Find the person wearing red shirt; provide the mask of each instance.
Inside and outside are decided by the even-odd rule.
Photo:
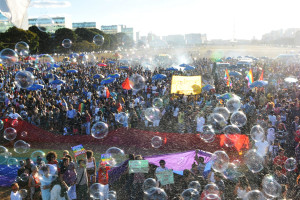
[[[284,151],[285,153],[284,149],[279,149],[279,155],[274,158],[274,165],[279,166],[283,167],[282,168],[282,173],[285,174],[286,174],[286,170],[284,166],[285,161],[288,159],[285,155],[284,157]]]
[[[109,179],[108,172],[111,168],[110,166],[107,166],[105,162],[100,162],[99,166],[98,175],[98,183],[102,184],[103,186],[104,184],[103,193],[105,195],[101,196],[103,197],[103,200],[108,198],[109,187],[108,182]]]

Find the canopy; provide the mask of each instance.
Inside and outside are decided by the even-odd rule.
[[[179,71],[179,69],[175,67],[171,67],[166,69],[168,71]]]
[[[181,67],[185,67],[190,66],[184,63],[179,65]]]
[[[250,88],[259,87],[259,88],[262,87],[266,86],[268,83],[267,81],[257,81],[253,82],[250,86]]]
[[[152,79],[153,80],[158,80],[165,79],[168,77],[166,75],[162,74],[157,74],[153,76]]]
[[[107,84],[111,83],[115,81],[115,79],[111,77],[109,77],[101,81],[101,85]]]
[[[44,85],[38,84],[34,84],[26,89],[29,91],[34,91],[39,90],[44,88]]]
[[[100,74],[97,74],[92,77],[95,79],[101,79],[99,78],[103,79],[104,77],[104,76]]]
[[[196,68],[191,66],[187,66],[183,69],[186,71],[194,70]]]
[[[70,69],[70,70],[65,71],[68,73],[78,73],[78,71],[74,69]]]
[[[210,91],[211,89],[215,89],[214,88],[212,85],[208,84],[206,85],[203,87],[202,86],[202,91]]]
[[[33,57],[29,56],[24,59],[25,60],[27,61],[32,60],[37,60]]]
[[[47,74],[45,77],[45,78],[50,79],[59,79],[59,76],[58,76],[54,74]]]
[[[231,98],[235,97],[240,99],[240,97],[234,94],[230,93],[226,93],[224,94],[223,94],[217,97],[218,99],[227,100]]]
[[[53,81],[49,84],[52,84],[59,85],[65,83],[65,81],[57,79]]]
[[[107,66],[107,65],[103,63],[100,63],[96,65],[103,67]]]
[[[284,79],[284,81],[290,83],[294,83],[298,81],[297,78],[292,77],[288,77]]]
[[[116,73],[117,74],[111,74],[106,77],[108,78],[119,78],[120,76],[120,75]]]
[[[120,66],[119,69],[129,69],[129,67],[127,66]]]
[[[228,73],[230,74],[228,75],[233,76],[242,76],[242,74],[240,72],[232,71]]]
[[[109,64],[114,64],[116,62],[114,61],[108,61]]]

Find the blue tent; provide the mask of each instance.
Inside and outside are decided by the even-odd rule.
[[[65,83],[65,81],[57,79],[53,81],[49,84],[52,84],[59,85]]]
[[[129,69],[129,67],[127,66],[120,66],[119,69]]]
[[[57,68],[61,66],[59,64],[55,64],[54,63],[53,67]]]
[[[230,74],[228,75],[233,76],[242,76],[242,74],[238,72],[234,71],[228,73]]]
[[[44,85],[38,84],[34,84],[26,89],[29,91],[34,91],[39,90],[44,88]]]
[[[116,62],[114,61],[108,61],[109,64],[114,64]]]
[[[34,68],[30,67],[26,68],[26,71],[30,71],[31,72],[35,70]]]
[[[103,80],[104,76],[100,74],[97,74],[93,76],[94,79],[98,79],[102,78]]]
[[[178,65],[181,67],[186,67],[190,65],[188,65],[183,63],[183,64]]]
[[[58,76],[54,74],[48,74],[44,77],[47,79],[59,79],[59,76]]]
[[[269,83],[266,81],[257,81],[253,82],[250,86],[250,88],[259,87],[260,88],[265,86]]]
[[[106,77],[109,78],[115,78],[113,79],[118,78],[120,77],[120,75],[116,73],[117,74],[111,74]]]
[[[166,75],[162,74],[157,74],[153,76],[152,79],[153,80],[158,80],[165,79],[168,77]]]
[[[187,66],[183,69],[186,71],[194,70],[196,68],[191,66]]]
[[[56,70],[56,68],[52,66],[50,67],[49,67],[45,70],[48,71],[49,71],[53,69]]]
[[[210,91],[211,89],[215,89],[214,88],[212,85],[208,84],[206,85],[203,87],[202,86],[202,91]]]
[[[174,67],[170,67],[170,68],[165,69],[168,71],[179,71],[179,69]]]
[[[233,58],[231,57],[227,57],[226,60],[231,60]]]
[[[78,71],[74,69],[70,69],[70,70],[65,71],[68,73],[78,73]]]
[[[101,85],[108,84],[113,82],[116,80],[113,78],[109,77],[101,81]]]

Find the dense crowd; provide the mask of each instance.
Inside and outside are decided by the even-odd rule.
[[[192,181],[197,181],[201,184],[199,197],[193,199],[207,199],[206,193],[215,194],[214,199],[243,199],[250,190],[262,190],[262,179],[267,174],[272,174],[281,187],[281,194],[275,199],[300,199],[299,189],[300,139],[299,121],[300,113],[299,89],[297,84],[284,81],[285,78],[291,76],[300,77],[300,68],[298,63],[289,63],[271,60],[258,61],[251,66],[256,81],[263,71],[264,80],[268,80],[268,86],[257,88],[249,88],[248,82],[245,78],[250,68],[238,68],[242,75],[231,78],[232,86],[228,86],[224,77],[225,68],[218,67],[210,58],[199,58],[190,63],[196,69],[190,70],[169,71],[162,67],[155,67],[152,71],[137,63],[122,69],[118,68],[122,65],[119,60],[102,58],[100,62],[108,66],[62,63],[58,68],[45,65],[39,65],[32,72],[35,77],[35,83],[44,85],[44,89],[33,91],[18,88],[15,83],[15,74],[20,70],[25,70],[29,65],[21,64],[8,68],[3,67],[1,71],[1,118],[21,119],[57,134],[70,135],[90,135],[93,123],[100,121],[106,122],[110,130],[122,127],[143,129],[184,134],[191,133],[202,133],[204,125],[208,124],[208,117],[214,107],[224,107],[225,101],[220,100],[219,96],[229,91],[241,98],[241,108],[247,117],[247,125],[240,129],[243,134],[248,133],[253,125],[258,124],[262,126],[265,132],[265,140],[256,142],[252,140],[252,145],[265,160],[264,169],[257,173],[253,173],[242,164],[243,175],[234,180],[226,179],[222,173],[212,171],[208,174],[204,174],[205,161],[196,155],[194,165],[184,171],[182,176],[175,175],[175,183],[171,185],[161,186],[158,181],[157,186],[165,190],[156,190],[158,196],[166,194],[171,199],[179,199],[182,192],[187,189]],[[105,162],[96,161],[91,150],[86,153],[86,159],[77,160],[65,150],[61,159],[53,152],[49,152],[46,157],[47,163],[56,165],[58,172],[57,179],[48,175],[51,170],[40,162],[33,162],[28,158],[18,172],[19,177],[24,174],[28,174],[29,178],[12,185],[12,199],[17,197],[19,188],[27,188],[29,192],[28,199],[64,199],[89,199],[89,187],[94,183],[100,183],[107,186],[104,188],[105,194],[100,197],[107,200],[108,195],[114,196],[108,191],[115,190],[118,199],[144,199],[143,184],[147,178],[156,178],[156,173],[161,170],[166,170],[165,161],[161,160],[159,167],[151,166],[148,174],[130,174],[126,170],[118,180],[108,186],[108,175],[110,168]],[[204,83],[213,85],[214,88],[195,95],[170,94],[172,75],[201,75]],[[163,103],[160,120],[153,122],[148,121],[145,117],[144,110],[152,106],[152,101],[159,97]],[[127,90],[122,87],[122,83],[134,74],[139,74],[145,78],[145,86],[140,90]],[[93,78],[96,73],[105,77],[118,73],[119,77],[113,82],[108,84],[101,84],[101,78]],[[288,157],[295,157],[298,166],[295,170],[287,171],[284,164]],[[127,113],[128,118],[122,123],[118,123],[117,117],[120,112]],[[130,154],[128,160],[142,160],[143,156]],[[166,74],[166,79],[153,80],[152,77],[157,74]],[[43,178],[39,180],[38,171],[43,170]],[[56,78],[63,81],[58,84],[51,83]],[[235,64],[238,60],[230,60],[231,65]],[[66,72],[71,69],[75,69],[72,73]]]

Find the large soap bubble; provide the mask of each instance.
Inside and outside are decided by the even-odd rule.
[[[262,157],[257,153],[255,149],[250,149],[244,156],[244,161],[248,168],[248,169],[254,173],[260,172],[263,168],[264,161],[263,157]]]
[[[14,140],[17,136],[17,132],[14,128],[10,127],[8,129],[7,127],[4,131],[4,137],[5,139],[10,141]]]
[[[104,43],[104,37],[101,35],[95,35],[93,39],[93,43],[99,46],[103,45]]]
[[[214,107],[213,113],[221,114],[224,118],[226,120],[228,120],[229,116],[230,116],[230,114],[229,110],[225,107],[216,107],[215,109]]]
[[[262,183],[262,185],[264,193],[271,197],[275,198],[280,196],[281,194],[282,187],[281,186],[274,178],[272,175],[267,175],[263,178]]]
[[[241,132],[241,130],[235,125],[228,125],[224,127],[223,131],[226,137],[227,138],[232,141],[235,142],[238,138],[238,134],[242,133]]]
[[[19,189],[19,193],[22,199],[25,199],[27,197],[28,193],[29,192],[25,189],[21,189],[20,191]]]
[[[162,138],[159,136],[154,136],[151,140],[151,146],[154,148],[158,148],[162,146],[163,142]]]
[[[230,99],[226,102],[226,108],[232,113],[233,113],[239,110],[241,106],[241,104],[240,99],[236,97],[234,97]]]
[[[15,51],[21,56],[26,56],[28,55],[29,51],[29,45],[25,42],[22,41],[15,44]],[[25,55],[26,53],[27,55]]]
[[[252,127],[250,133],[251,138],[256,142],[263,141],[265,137],[264,129],[259,125],[256,125]]]
[[[146,200],[167,200],[168,198],[168,197],[166,193],[163,189],[155,187],[149,189],[145,192],[145,196]]]
[[[128,114],[124,112],[119,112],[121,113],[116,114],[115,119],[118,123],[123,124],[127,122],[128,120]]]
[[[37,161],[41,161],[45,159],[45,152],[44,152],[40,150],[36,150],[38,151],[34,151],[31,155],[31,160],[35,163],[37,163]]]
[[[145,180],[143,184],[143,190],[144,192],[151,188],[158,186],[157,185],[157,181],[156,180],[152,178],[149,178]]]
[[[208,118],[208,122],[213,125],[214,128],[218,130],[223,129],[224,126],[226,126],[227,122],[223,116],[224,115],[222,115],[218,113],[213,113],[211,114],[210,114]]]
[[[285,162],[284,165],[286,170],[290,171],[294,171],[295,170],[297,166],[297,162],[296,159],[291,157],[292,158],[288,158]]]
[[[6,163],[9,156],[8,157],[9,154],[7,153],[9,153],[7,148],[3,146],[0,146],[0,164],[2,164]]]
[[[129,78],[130,86],[133,90],[141,90],[145,88],[145,81],[144,77],[138,74],[135,74],[133,75]]]
[[[123,162],[127,159],[125,154],[124,151],[116,147],[113,147],[109,148],[106,152],[106,154],[110,155],[110,159],[106,162],[111,166],[114,167],[118,167],[118,166],[122,165]]]
[[[212,156],[211,158],[212,164],[212,168],[217,172],[224,172],[228,167],[229,162],[229,158],[227,154],[225,153],[227,152],[221,151],[215,151]]]
[[[52,184],[50,183],[58,177],[58,175],[57,166],[55,165],[50,164],[46,164],[39,168],[38,174],[40,181],[42,181],[48,184]]]
[[[155,107],[159,108],[159,109],[163,107],[163,100],[160,98],[154,98],[152,102],[153,107]]]
[[[41,54],[36,58],[36,62],[40,63],[41,64],[45,64],[50,65],[54,64],[55,61],[54,61],[53,57],[48,54]]]
[[[18,60],[18,55],[14,50],[7,48],[6,48],[0,51],[0,59],[1,59],[3,64],[7,66],[11,66],[15,64]]]
[[[20,163],[18,159],[16,158],[8,158],[7,161],[7,167],[12,168],[19,168],[20,167]]]
[[[208,142],[212,142],[214,140],[215,136],[215,132],[212,126],[210,125],[204,125],[203,127],[203,131],[204,132],[200,133],[200,137],[203,141]]]
[[[265,198],[263,194],[263,193],[258,190],[252,190],[248,192],[247,192],[244,198],[242,199],[245,200],[265,200]]]
[[[188,186],[188,188],[192,188],[197,190],[199,193],[201,190],[201,183],[200,185],[199,181],[191,181]]]
[[[238,171],[238,167],[233,163],[229,163],[228,167],[223,173],[223,174],[226,179],[235,180],[243,174]]]
[[[231,115],[230,120],[231,124],[235,125],[239,127],[243,127],[242,126],[246,125],[247,121],[247,119],[246,115],[242,112],[241,111],[237,111],[235,112]]]
[[[15,142],[14,145],[14,150],[15,152],[20,154],[27,153],[29,151],[30,147],[30,145],[24,141],[23,140],[19,140]]]
[[[205,199],[217,199],[219,198],[220,200],[219,195],[219,190],[218,186],[214,183],[211,183],[207,184],[204,188],[203,192],[205,196],[204,200]]]
[[[20,88],[26,89],[31,86],[33,85],[35,79],[34,78],[33,74],[31,72],[27,71],[18,71],[16,75],[15,74],[16,85]]]
[[[72,45],[72,41],[69,39],[64,39],[62,42],[62,46],[65,48],[70,48]]]
[[[105,186],[99,183],[95,183],[91,185],[90,188],[90,196],[94,199],[104,199]]]
[[[92,127],[91,131],[91,135],[95,138],[98,139],[102,139],[108,135],[108,125],[106,123],[102,122],[96,122]]]
[[[52,18],[46,15],[42,15],[44,16],[40,16],[36,21],[36,25],[40,31],[44,32],[48,32],[50,33],[54,32],[54,26],[55,24]]]
[[[144,113],[146,119],[149,121],[153,122],[157,120],[160,120],[161,114],[159,109],[158,108],[150,107],[152,108],[147,108]]]
[[[184,199],[182,200],[198,200],[200,195],[199,194],[199,193],[196,189],[190,188],[185,190],[181,193],[181,197]]]

